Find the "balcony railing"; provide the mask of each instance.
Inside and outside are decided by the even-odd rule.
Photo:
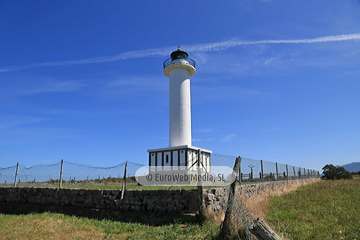
[[[193,66],[195,69],[195,61],[193,59],[189,58],[187,59],[183,59],[181,60],[185,60],[187,61],[189,65]],[[165,68],[171,64],[172,60],[171,58],[167,59],[166,59],[163,64],[164,69]]]

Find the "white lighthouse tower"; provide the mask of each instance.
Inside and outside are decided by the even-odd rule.
[[[192,146],[191,131],[191,113],[190,90],[190,77],[196,74],[195,61],[188,57],[188,53],[179,48],[170,54],[170,58],[164,61],[163,65],[164,69],[163,71],[166,76],[169,77],[169,148],[149,149],[149,166],[179,166],[184,167],[187,169],[196,170],[198,166],[203,170],[209,171],[210,167],[210,157],[211,151]]]

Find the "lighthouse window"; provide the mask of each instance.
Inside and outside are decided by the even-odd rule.
[[[170,162],[169,161],[169,155],[166,155],[166,163]]]

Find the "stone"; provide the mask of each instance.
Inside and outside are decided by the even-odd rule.
[[[176,209],[174,205],[168,205],[166,209],[167,212],[174,212]]]

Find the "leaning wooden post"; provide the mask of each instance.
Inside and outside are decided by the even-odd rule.
[[[231,237],[232,229],[231,231],[232,226],[231,221],[231,216],[232,210],[234,206],[234,202],[236,191],[236,182],[234,181],[231,185],[229,189],[229,191],[228,202],[224,220],[222,223],[220,234],[220,236],[226,237],[227,238]],[[240,156],[236,158],[236,159],[233,170],[233,174],[238,174],[241,162],[241,158]]]
[[[124,181],[122,185],[121,198],[122,199],[123,199],[125,191],[126,191],[126,177],[128,165],[128,161],[127,163],[126,161],[124,171],[124,175],[123,179]]]
[[[15,176],[14,181],[14,187],[16,187],[18,176],[19,162],[18,162],[16,166]]]
[[[249,228],[250,232],[258,238],[256,239],[263,240],[282,240],[281,237],[276,234],[262,219],[258,218],[254,220],[253,221],[253,226]]]
[[[64,160],[63,159],[61,160],[60,173],[59,188],[62,188],[63,176],[63,172]]]

